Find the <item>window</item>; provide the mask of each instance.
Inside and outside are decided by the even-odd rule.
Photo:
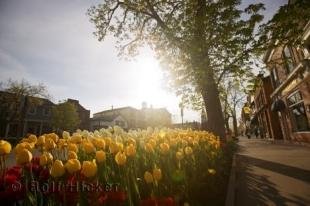
[[[28,111],[28,114],[34,114],[32,115],[36,114],[36,107],[30,107]]]
[[[115,125],[122,127],[126,126],[125,125],[123,121],[116,120],[115,123]]]
[[[279,84],[279,80],[276,67],[275,66],[272,70],[272,74],[271,77],[272,75],[272,80],[274,87],[274,89],[275,87],[276,89]]]
[[[45,116],[49,116],[51,112],[49,108],[43,108],[43,115]]]
[[[288,46],[285,46],[282,53],[283,58],[286,69],[287,74],[288,74],[292,71],[294,67],[292,53]]]
[[[289,107],[292,123],[293,129],[295,131],[307,131],[309,130],[309,126],[305,108],[302,97],[301,93],[298,91],[296,92],[287,98],[287,102]]]

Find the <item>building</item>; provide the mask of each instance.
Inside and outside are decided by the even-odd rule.
[[[91,120],[91,130],[103,128],[107,128],[107,127],[116,125],[120,126],[125,129],[131,129],[140,128],[144,126],[144,122],[142,122],[142,115],[140,111],[139,110],[132,107],[123,107],[119,108],[114,108],[100,112],[94,114],[92,119]]]
[[[89,130],[90,128],[90,110],[85,109],[79,102],[78,100],[70,99],[68,99],[67,102],[69,102],[75,105],[78,115],[79,115],[80,123],[78,126],[79,129],[84,130]]]
[[[128,123],[124,117],[120,114],[114,114],[112,115],[99,117],[97,118],[92,118],[91,123],[91,130],[98,130],[102,128],[106,128],[115,126],[119,126],[126,130],[129,130]]]
[[[108,128],[106,127],[117,125],[121,127],[126,130],[131,129],[145,128],[149,126],[153,127],[157,127],[170,126],[171,124],[171,114],[164,108],[149,108],[143,107],[140,110],[132,107],[122,107],[120,108],[114,108],[100,112],[94,114],[91,120],[91,130],[103,128]]]
[[[0,132],[0,136],[6,138],[10,138],[23,137],[29,134],[42,135],[40,134],[48,133],[53,131],[52,124],[52,108],[56,105],[48,99],[43,98],[20,95],[8,92],[0,91],[0,124],[1,128]],[[80,120],[80,124],[77,128],[84,129],[89,129],[90,115],[90,111],[85,109],[84,107],[80,105],[78,100],[68,99],[67,101],[72,103],[76,106],[77,110]]]
[[[172,124],[172,128],[186,129],[199,130],[201,129],[201,124],[198,122],[194,121],[192,122],[178,123]]]
[[[51,123],[52,114],[51,113],[52,107],[55,105],[50,100],[42,98],[25,96],[18,95],[11,93],[0,91],[1,125],[1,136],[6,138],[24,136],[28,133],[39,135],[48,132],[52,130]]]
[[[310,77],[309,73],[310,63],[310,20],[305,27],[302,36],[300,37],[303,43],[303,47],[296,48],[288,45],[278,45],[274,48],[267,50],[263,59],[267,66],[271,74],[271,82],[273,90],[270,96],[272,103],[272,111],[277,114],[278,118],[280,121],[280,126],[283,137],[285,140],[310,141]]]
[[[270,96],[273,91],[270,76],[263,77],[265,76],[263,74],[259,74],[257,78],[259,79],[258,84],[254,93],[254,98],[252,110],[252,114],[251,125],[252,131],[257,135],[259,134],[261,138],[284,139],[281,132],[280,123],[276,113],[271,111],[271,106],[272,102],[271,101]]]
[[[144,123],[146,127],[150,126],[151,127],[167,127],[171,126],[171,115],[166,108],[155,108],[149,107],[151,108],[143,108],[140,110],[142,114],[143,120]]]

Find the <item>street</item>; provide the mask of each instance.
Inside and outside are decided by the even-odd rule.
[[[310,205],[310,147],[305,146],[277,144],[263,140],[255,139],[248,139],[242,136],[239,140],[239,151],[236,157],[236,180],[235,201],[235,205],[239,206],[260,205]]]

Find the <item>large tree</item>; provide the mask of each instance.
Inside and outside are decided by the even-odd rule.
[[[9,79],[8,81],[0,83],[0,90],[3,91],[0,95],[0,120],[1,130],[4,131],[7,124],[13,121],[17,121],[19,124],[17,133],[20,137],[24,131],[22,126],[27,112],[30,107],[34,107],[40,105],[43,101],[39,98],[45,98],[50,99],[50,96],[45,85],[41,83],[35,85],[30,83],[26,80],[17,81]]]
[[[107,34],[113,34],[118,40],[118,47],[121,54],[130,55],[136,54],[140,46],[147,44],[154,50],[157,57],[167,68],[178,93],[182,95],[186,91],[193,91],[201,95],[208,115],[208,129],[221,137],[223,142],[225,135],[224,123],[217,84],[226,74],[231,72],[235,73],[242,72],[242,64],[249,59],[250,52],[252,51],[253,33],[256,23],[262,20],[262,16],[257,13],[263,8],[263,4],[249,5],[245,10],[239,10],[240,0],[220,0],[214,1],[206,0],[107,0],[100,4],[90,8],[88,13],[97,29],[95,33],[101,41]]]

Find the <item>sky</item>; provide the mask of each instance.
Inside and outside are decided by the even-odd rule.
[[[91,114],[108,109],[126,106],[130,106],[140,109],[144,101],[156,108],[165,107],[172,115],[173,122],[180,122],[179,99],[172,91],[168,91],[163,76],[161,69],[151,50],[147,48],[143,48],[140,53],[134,60],[128,61],[118,57],[114,37],[108,36],[103,42],[99,42],[93,34],[95,27],[89,22],[89,18],[86,14],[88,8],[101,2],[101,0],[0,0],[0,81],[4,82],[9,79],[16,80],[25,79],[32,84],[43,83],[47,88],[54,103],[70,98],[79,100],[81,105],[90,110]],[[262,0],[266,5],[265,16],[270,18],[279,6],[287,2],[283,0]],[[184,113],[184,121],[200,121],[200,113],[187,109]],[[244,0],[244,4],[255,3],[259,1]]]

